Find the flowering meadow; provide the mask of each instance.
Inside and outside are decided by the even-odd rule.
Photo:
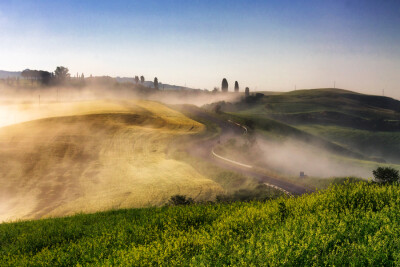
[[[118,210],[91,214],[81,214],[69,217],[0,224],[0,266],[72,266],[76,265],[171,266],[177,265],[192,266],[268,266],[283,265],[300,266],[323,265],[350,265],[361,266],[400,265],[400,185],[380,185],[364,182],[332,186],[325,190],[299,197],[281,198],[264,202],[247,202],[196,204],[192,205],[155,208]]]

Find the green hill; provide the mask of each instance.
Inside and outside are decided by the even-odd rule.
[[[269,117],[294,126],[309,133],[319,136],[370,158],[383,158],[385,161],[398,164],[400,161],[400,133],[400,101],[386,97],[366,95],[356,93],[344,90],[321,89],[319,90],[304,90],[292,92],[278,96],[268,96],[263,100],[265,104],[264,108]]]
[[[311,90],[300,90],[284,93],[253,96],[238,103],[220,103],[223,111],[252,120],[256,124],[260,119],[271,120],[296,128],[301,131],[297,134],[301,136],[309,134],[331,143],[328,147],[337,147],[333,150],[338,151],[337,146],[342,147],[338,150],[352,151],[348,155],[353,153],[358,158],[369,159],[373,161],[400,164],[400,101],[387,97],[362,94],[340,89],[313,89]],[[287,133],[280,131],[279,136],[287,136]],[[216,104],[207,106],[208,109],[213,109]],[[289,135],[293,135],[293,130],[289,130]],[[284,126],[279,126],[281,130]],[[272,131],[277,131],[271,128]]]
[[[362,182],[331,187],[327,190],[302,197],[259,202],[224,204],[209,204],[155,208],[121,210],[62,218],[0,224],[0,266],[35,266],[110,265],[153,266],[157,265],[214,266],[240,265],[255,266],[266,266],[289,265],[293,266],[346,265],[365,266],[400,265],[400,189],[398,185],[383,186]]]
[[[322,124],[342,126],[348,126],[359,129],[374,130],[395,131],[400,130],[400,102],[391,98],[379,96],[365,95],[339,89],[316,89],[314,90],[303,90],[295,91],[279,95],[267,96],[262,100],[266,112],[283,121],[295,124],[311,124],[315,123]]]

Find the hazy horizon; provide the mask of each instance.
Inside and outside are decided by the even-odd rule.
[[[252,90],[287,91],[303,88],[326,88],[334,86],[359,92],[380,95],[383,88],[387,96],[400,98],[399,86],[400,82],[400,30],[400,1],[288,1],[215,1],[134,1],[36,1],[30,0],[22,2],[8,0],[0,2],[0,30],[2,38],[0,59],[0,69],[10,71],[20,71],[27,68],[53,71],[59,65],[68,67],[72,75],[78,72],[86,75],[131,77],[135,75],[144,75],[147,81],[157,76],[160,82],[198,88],[212,89],[215,85],[219,87],[223,77],[228,78],[230,91],[236,79],[242,89],[247,86]]]

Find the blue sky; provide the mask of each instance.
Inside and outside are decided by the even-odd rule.
[[[296,84],[298,88],[331,87],[335,80],[338,87],[378,94],[385,88],[386,93],[399,98],[400,79],[400,1],[339,1],[307,1],[303,0],[281,1],[86,1],[19,1],[1,0],[0,5],[0,69],[7,70],[37,69],[54,70],[56,66],[63,65],[68,67],[72,73],[119,76],[143,75],[149,80],[157,76],[161,82],[211,89],[219,85],[222,78],[226,76],[232,89],[234,81],[238,80],[241,87],[249,86],[252,90],[292,90]]]

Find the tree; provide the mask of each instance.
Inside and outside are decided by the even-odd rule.
[[[222,110],[222,106],[219,104],[217,104],[214,108],[214,112],[218,114],[222,113],[221,108]]]
[[[137,76],[135,76],[134,80],[136,84],[139,82],[139,77]]]
[[[237,92],[239,92],[239,85],[237,81],[235,81],[234,91]]]
[[[66,80],[66,79],[70,77],[69,70],[68,68],[62,66],[58,66],[55,71],[55,77],[58,81],[62,82]]]
[[[228,83],[226,79],[227,78],[223,78],[221,87],[221,91],[223,92],[227,92],[228,90]]]
[[[40,79],[40,75],[38,71],[36,70],[25,69],[21,74],[25,79],[30,79],[33,85],[33,81],[36,80]]]
[[[30,72],[31,74],[31,70],[30,69],[26,69],[22,71],[21,76],[26,79],[29,79],[31,77]]]
[[[145,82],[145,80],[144,76],[141,76],[140,78],[140,82],[143,83]]]
[[[81,78],[83,81],[85,78],[84,73],[82,73]]]
[[[30,79],[33,85],[33,81],[35,80],[40,82],[43,84],[49,84],[52,78],[52,74],[50,72],[41,70],[33,70],[25,69],[21,74],[22,77],[26,79]]]
[[[375,179],[376,182],[381,183],[391,183],[398,182],[400,178],[399,171],[393,168],[389,167],[378,167],[377,169],[373,170],[373,175]]]
[[[245,95],[247,98],[250,94],[249,87],[246,87],[245,90]]]
[[[155,76],[154,81],[153,83],[155,88],[158,89],[159,83],[158,82],[158,78],[156,77]]]
[[[43,71],[41,70],[37,73],[39,74],[39,78],[42,84],[48,85],[50,82],[52,78],[52,74],[50,72],[46,71]]]

